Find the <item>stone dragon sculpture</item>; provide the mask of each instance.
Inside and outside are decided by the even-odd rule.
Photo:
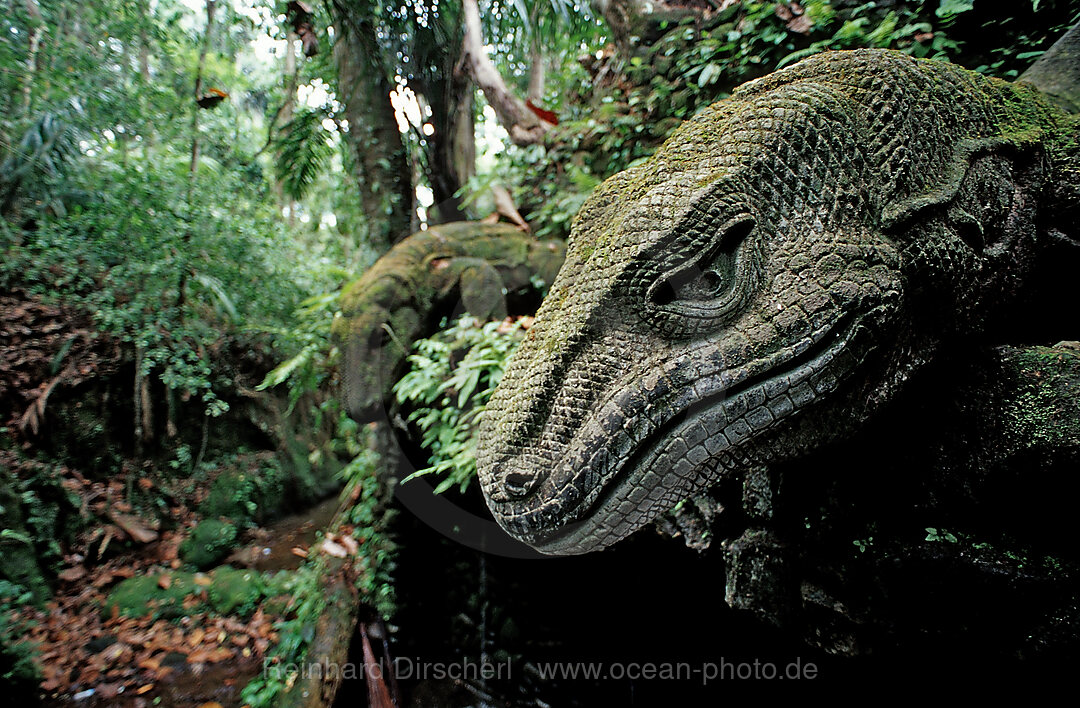
[[[1080,175],[1077,120],[1056,108],[1033,86],[990,79],[954,66],[881,50],[823,53],[744,86],[682,126],[646,163],[610,178],[590,197],[573,224],[567,259],[521,348],[516,352],[482,419],[477,463],[482,489],[495,519],[513,536],[548,554],[581,554],[609,546],[719,481],[738,476],[747,490],[744,506],[768,492],[767,468],[853,434],[949,343],[974,335],[1017,294],[1047,242],[1076,238]]]
[[[342,377],[345,403],[352,417],[361,423],[384,418],[392,384],[398,377],[411,344],[417,339],[436,330],[439,316],[453,314],[457,305],[479,319],[500,319],[507,316],[507,293],[531,288],[535,278],[551,282],[563,260],[566,247],[559,241],[537,239],[511,225],[474,222],[457,222],[434,226],[405,238],[342,291],[342,316],[334,322],[333,333],[343,349]]]

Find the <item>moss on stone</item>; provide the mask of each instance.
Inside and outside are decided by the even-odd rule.
[[[230,471],[221,475],[212,483],[207,497],[198,509],[206,517],[223,517],[241,526],[254,522],[261,523],[277,515],[284,508],[285,496],[283,476],[277,467],[263,465],[257,472]]]
[[[234,523],[217,519],[206,519],[199,523],[192,531],[189,537],[180,545],[179,552],[181,557],[187,562],[201,569],[211,567],[225,557],[236,544],[237,529]]]
[[[152,612],[155,616],[170,618],[189,613],[193,608],[184,608],[184,600],[190,595],[203,596],[203,588],[196,584],[194,573],[177,571],[160,574],[136,576],[125,580],[115,587],[106,600],[103,610],[105,615],[109,616],[116,610],[121,616],[140,617]]]
[[[236,614],[242,616],[251,615],[263,595],[264,584],[259,573],[249,569],[238,569],[222,566],[211,573],[211,583],[208,589],[209,603],[214,610],[222,614]]]
[[[1014,352],[1006,361],[1017,384],[1011,397],[1007,410],[1013,429],[1012,434],[1027,441],[1058,446],[1080,446],[1080,418],[1077,414],[1077,395],[1080,391],[1080,352],[1059,345],[1054,347],[1032,347]]]
[[[413,342],[431,332],[439,314],[463,304],[473,315],[501,317],[505,311],[504,294],[533,286],[535,275],[550,284],[563,260],[565,249],[559,241],[539,241],[511,225],[462,222],[439,225],[412,235],[396,245],[358,279],[344,287],[341,299],[341,315],[330,328],[334,337],[344,344],[343,380],[349,412],[357,419],[368,420],[382,416],[391,388]],[[474,306],[482,312],[472,312]]]
[[[209,609],[223,615],[231,614],[246,617],[254,611],[266,593],[267,586],[261,574],[253,570],[223,566],[214,570],[207,576],[190,572],[174,571],[149,575],[142,575],[124,580],[110,592],[103,608],[104,615],[109,616],[115,611],[121,616],[140,617],[152,612],[157,617],[172,618]],[[188,607],[183,606],[188,599]]]

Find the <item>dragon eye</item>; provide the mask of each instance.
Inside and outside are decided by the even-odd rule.
[[[649,289],[647,296],[657,306],[664,307],[679,303],[706,303],[721,298],[734,288],[736,277],[736,251],[755,226],[749,217],[742,218],[728,223],[710,249],[699,258],[693,258],[658,280]]]
[[[751,216],[743,214],[717,224],[715,220],[700,226],[702,233],[686,248],[682,260],[654,280],[645,291],[644,316],[649,322],[663,333],[672,336],[688,336],[710,330],[721,325],[731,316],[741,310],[756,288],[760,277],[756,243],[750,237],[756,224]]]

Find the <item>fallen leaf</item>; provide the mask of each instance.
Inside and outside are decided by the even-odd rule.
[[[163,655],[158,655],[160,656],[152,657],[141,661],[136,665],[140,668],[152,671],[157,671],[160,667]]]
[[[171,587],[172,581],[172,577],[168,574],[161,574],[158,579],[158,586],[163,589],[167,590]]]
[[[42,682],[39,685],[42,691],[49,693],[57,690],[61,686],[61,681],[59,677],[54,677]]]
[[[190,646],[195,647],[199,645],[203,640],[205,636],[205,631],[201,628],[197,628],[192,634],[189,638],[188,642]]]
[[[104,699],[110,700],[116,697],[120,691],[120,685],[112,683],[106,683],[102,684],[99,684],[96,688],[97,695]]]
[[[347,534],[343,534],[338,537],[342,546],[344,546],[350,555],[357,555],[359,548],[359,544],[353,536]]]
[[[88,572],[81,564],[64,570],[58,574],[58,577],[65,582],[74,582],[86,576]]]
[[[222,647],[214,649],[206,649],[194,651],[187,658],[187,663],[219,663],[233,657],[232,650]]]
[[[141,543],[150,543],[158,538],[158,532],[148,527],[145,522],[137,517],[112,511],[109,515],[115,523],[135,541]]]
[[[338,558],[344,558],[348,555],[348,551],[341,545],[327,538],[322,543],[322,551],[330,556]]]
[[[216,663],[228,660],[233,657],[233,653],[231,649],[224,647],[220,647],[210,652],[210,661]]]
[[[121,642],[116,642],[98,653],[97,657],[106,664],[112,664],[131,649],[129,646]]]

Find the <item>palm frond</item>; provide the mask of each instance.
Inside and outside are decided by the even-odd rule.
[[[315,181],[325,169],[333,152],[333,148],[329,141],[330,134],[321,126],[325,116],[322,112],[303,107],[282,129],[281,133],[275,141],[276,163],[276,173],[286,194],[295,199],[302,199]]]

